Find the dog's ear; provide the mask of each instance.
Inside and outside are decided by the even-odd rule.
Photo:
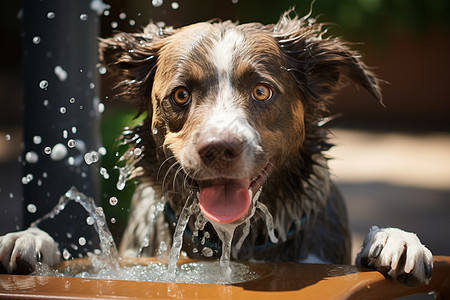
[[[362,61],[360,55],[355,51],[350,50],[347,44],[338,38],[324,38],[323,24],[317,23],[307,15],[306,17],[300,18],[296,16],[291,19],[289,11],[282,16],[280,20],[273,29],[274,35],[278,42],[281,50],[286,54],[288,66],[287,67],[290,72],[293,72],[297,82],[301,86],[303,93],[308,93],[316,100],[328,100],[345,85],[344,77],[367,89],[382,105],[382,97],[379,85],[379,81]]]
[[[151,23],[145,28],[143,33],[117,33],[113,37],[105,39],[100,39],[99,46],[99,53],[100,61],[110,75],[112,75],[113,81],[116,81],[115,88],[115,96],[135,104],[142,110],[147,109],[156,68],[156,64],[159,50],[164,44],[164,38],[172,34],[174,30],[168,29],[163,29]]]

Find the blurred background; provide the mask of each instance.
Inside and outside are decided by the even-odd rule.
[[[340,185],[346,198],[354,235],[354,252],[358,248],[371,225],[399,227],[418,233],[424,243],[436,254],[450,254],[450,126],[450,2],[443,0],[319,0],[314,3],[312,16],[323,22],[327,22],[328,35],[343,37],[346,41],[357,42],[354,47],[362,53],[365,61],[385,83],[381,84],[386,108],[380,105],[365,92],[349,85],[338,95],[330,110],[330,114],[343,114],[327,125],[334,132],[333,141],[336,145],[329,154],[333,176]],[[23,121],[22,25],[21,16],[22,1],[5,1],[0,12],[0,35],[2,39],[0,71],[0,234],[22,228],[22,172],[20,163]],[[109,37],[116,31],[138,32],[151,20],[175,27],[216,18],[244,22],[274,23],[285,10],[294,7],[300,16],[307,14],[312,1],[294,0],[271,1],[267,0],[131,0],[103,1],[110,6],[100,18],[100,37]],[[108,170],[110,178],[101,177],[103,205],[109,218],[114,217],[116,222],[112,225],[115,235],[119,237],[125,225],[130,194],[133,190],[133,183],[129,183],[123,192],[115,188],[118,174],[114,167],[117,159],[115,141],[123,126],[128,126],[136,111],[129,105],[111,101],[111,86],[103,82],[100,101],[105,105],[101,124],[103,143],[109,153],[103,157],[102,166]],[[119,204],[113,207],[106,201],[112,196],[119,198]]]

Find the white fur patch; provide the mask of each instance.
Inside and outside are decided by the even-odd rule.
[[[239,32],[235,30],[228,30],[221,39],[217,40],[212,49],[213,61],[214,64],[217,68],[219,76],[226,74],[229,76],[233,67],[233,59],[236,52],[240,45],[244,43],[244,36]]]
[[[38,260],[42,260],[42,263],[52,266],[60,261],[60,254],[58,249],[58,245],[51,236],[37,227],[33,227],[23,231],[9,233],[0,237],[0,261],[9,273],[16,268],[16,262],[19,257],[23,260],[27,262],[32,266],[37,266]]]

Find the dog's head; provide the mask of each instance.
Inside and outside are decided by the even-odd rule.
[[[286,13],[276,25],[265,26],[257,23],[238,25],[230,22],[200,23],[178,29],[161,29],[152,24],[148,25],[142,34],[117,33],[113,38],[102,40],[100,49],[101,59],[118,78],[118,95],[138,104],[142,111],[148,111],[148,119],[144,126],[152,141],[152,147],[163,150],[159,163],[168,158],[174,157],[180,169],[189,180],[189,189],[198,192],[202,212],[208,219],[220,223],[240,223],[250,215],[256,198],[270,174],[315,151],[311,146],[313,138],[308,138],[311,132],[316,133],[319,128],[317,124],[326,112],[327,101],[343,84],[343,78],[349,79],[369,90],[377,99],[381,99],[377,80],[360,59],[357,53],[352,51],[339,39],[323,38],[320,24],[311,23],[305,18],[291,18]]]

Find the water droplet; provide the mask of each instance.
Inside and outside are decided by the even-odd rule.
[[[108,174],[106,169],[102,167],[100,169],[100,173],[103,177],[103,178],[107,180],[108,178],[109,180],[109,174]]]
[[[71,104],[75,103],[76,99],[72,97],[72,98],[69,99],[69,101]]]
[[[55,13],[51,11],[47,13],[47,18],[49,19],[51,19],[55,18]]]
[[[86,219],[86,223],[89,225],[93,225],[94,223],[94,218],[92,216],[88,216]]]
[[[67,139],[68,137],[68,131],[67,130],[63,130],[63,135],[62,135],[64,139]]]
[[[105,10],[103,14],[105,16],[109,16],[110,15],[110,11],[109,10]]]
[[[73,126],[71,129],[72,133],[75,134],[77,133],[77,127]]]
[[[14,198],[14,194],[13,193],[9,193],[9,198],[12,199]]]
[[[23,185],[24,183],[24,185],[29,183],[29,182],[25,176],[21,178],[23,179],[21,181]]]
[[[51,149],[50,154],[50,158],[55,161],[58,161],[63,159],[67,155],[68,151],[66,147],[61,143],[58,143]]]
[[[58,79],[62,82],[66,81],[68,77],[68,73],[62,67],[58,65],[59,66],[55,66],[54,70],[54,74],[58,77]]]
[[[42,140],[43,139],[39,136],[37,135],[33,137],[33,143],[37,145],[41,144]]]
[[[112,219],[110,220],[112,224],[116,223],[116,219],[113,217],[114,218],[110,218]]]
[[[69,251],[65,248],[64,247],[62,255],[65,260],[69,260],[72,256]]]
[[[113,198],[112,196],[109,200],[109,202],[111,206],[115,206],[118,202],[118,199],[117,198],[113,196]]]
[[[68,160],[68,164],[72,166],[75,165],[75,161],[74,157],[69,157]]]
[[[80,20],[82,21],[86,21],[88,19],[88,15],[86,14],[80,14]]]
[[[103,113],[105,109],[105,108],[104,104],[100,102],[97,107],[98,107],[98,111],[99,113]]]
[[[135,148],[133,152],[136,156],[137,156],[141,155],[142,151],[141,148]]]
[[[42,180],[38,179],[40,180],[37,180],[37,186],[42,186]]]
[[[44,148],[44,153],[46,154],[50,154],[52,151],[51,147],[48,147],[48,146]]]
[[[87,165],[88,163],[88,165],[98,162],[99,158],[99,156],[97,152],[93,151],[91,152],[89,152],[84,155],[84,159]]]
[[[61,114],[65,114],[67,110],[66,109],[64,106],[62,107],[60,107],[60,112]]]
[[[47,178],[48,176],[49,175],[45,172],[43,172],[42,175],[43,178]]]
[[[163,2],[163,0],[152,0],[152,4],[154,7],[158,7],[162,6]]]
[[[129,21],[129,25],[132,26],[136,25],[135,24],[135,20],[131,19]]]
[[[39,157],[37,153],[33,151],[30,151],[25,154],[25,159],[28,163],[33,164],[37,163],[39,161]]]
[[[177,2],[172,2],[171,5],[172,9],[177,10],[179,7],[179,3]]]
[[[111,28],[115,29],[116,28],[118,27],[118,23],[116,21],[112,21],[111,24]]]
[[[47,107],[49,103],[49,101],[50,100],[46,99],[43,101],[43,105]]]
[[[94,89],[95,88],[95,84],[94,83],[90,83],[89,85],[90,89]]]
[[[207,257],[211,257],[213,255],[213,251],[212,249],[208,247],[204,247],[202,250],[202,252],[203,256]]]
[[[125,12],[121,12],[119,15],[119,17],[121,20],[125,20],[126,18],[126,13]]]
[[[167,244],[163,241],[162,240],[159,246],[159,250],[160,252],[164,252],[168,250],[168,248]]]
[[[44,80],[41,80],[39,84],[39,87],[44,90],[46,90],[48,87],[48,81]]]
[[[32,40],[33,42],[33,43],[37,45],[38,44],[41,42],[41,38],[39,36],[35,36],[35,38],[34,36]]]
[[[11,135],[10,134],[6,134],[5,137],[6,141],[10,141],[11,139]]]
[[[98,70],[101,75],[106,74],[107,70],[105,66],[99,66]]]
[[[153,134],[156,135],[157,135],[158,131],[158,130],[155,126],[152,130]]]
[[[230,1],[234,4],[237,4],[238,2],[238,0],[232,0]]]
[[[78,240],[79,245],[82,246],[86,245],[86,239],[84,237],[80,237]]]
[[[76,144],[75,140],[71,139],[69,140],[68,140],[67,144],[69,148],[74,148]]]
[[[32,204],[28,204],[27,206],[27,210],[29,213],[33,213],[33,214],[37,212],[37,208],[36,205]]]
[[[107,154],[107,152],[106,148],[102,146],[103,147],[101,147],[98,149],[98,153],[103,156]]]
[[[27,181],[30,182],[34,179],[34,176],[31,174],[27,174],[26,177]]]

